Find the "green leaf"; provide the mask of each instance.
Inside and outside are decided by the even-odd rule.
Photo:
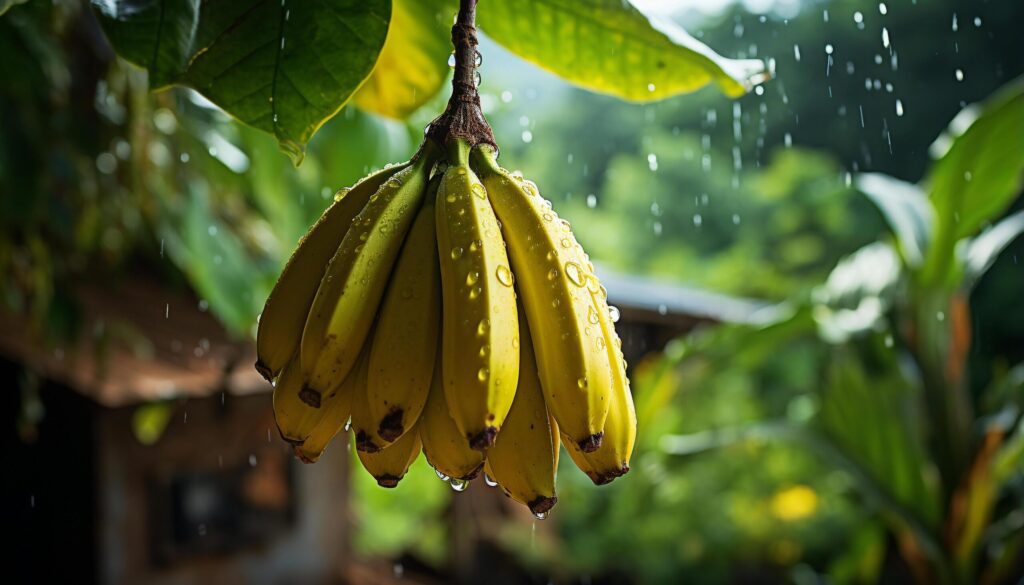
[[[823,430],[841,452],[862,470],[867,478],[883,493],[933,529],[937,525],[940,509],[932,465],[926,457],[921,432],[916,426],[921,417],[914,390],[900,375],[894,366],[870,375],[854,352],[838,350],[829,362],[821,401],[820,420]]]
[[[162,215],[173,220],[161,223],[159,231],[171,259],[188,277],[190,282],[200,297],[208,302],[211,309],[232,332],[240,336],[248,335],[262,306],[267,290],[254,290],[254,276],[259,274],[259,268],[246,251],[244,245],[230,227],[218,218],[211,207],[207,189],[200,183],[189,187],[188,199],[183,202],[184,209],[174,210],[165,209]]]
[[[813,314],[821,337],[831,343],[839,343],[878,329],[883,323],[889,310],[896,301],[897,291],[901,275],[901,267],[896,253],[887,242],[875,242],[864,247],[840,261],[832,271],[824,284],[816,288],[813,295],[815,303]]]
[[[1000,253],[1018,236],[1024,232],[1024,211],[1019,211],[1007,217],[991,228],[966,243],[964,257],[964,270],[969,282],[973,283],[990,268]]]
[[[924,272],[924,283],[942,282],[948,273],[956,241],[973,235],[987,222],[999,216],[1020,192],[1024,178],[1024,78],[1019,78],[1006,86],[986,102],[976,120],[954,141],[949,149],[934,166],[927,181],[932,202],[936,210],[936,222],[934,244],[928,252]]]
[[[0,15],[2,15],[8,11],[11,8],[16,5],[25,3],[28,0],[0,0]]]
[[[910,267],[919,267],[923,261],[929,242],[934,221],[934,211],[924,192],[917,186],[880,173],[866,173],[857,176],[856,187],[872,201],[883,215],[897,239],[903,257]]]
[[[447,62],[451,49],[450,32],[452,16],[457,12],[458,6],[454,0],[393,0],[392,19],[385,44],[373,72],[352,99],[360,109],[392,118],[403,119],[419,108],[440,91],[448,77],[449,69]]]
[[[489,2],[479,7],[478,20],[486,34],[519,56],[581,87],[634,101],[647,102],[697,90],[715,82],[726,95],[737,98],[765,78],[763,61],[757,60],[733,60],[722,57],[670,21],[646,16],[624,0],[520,0],[500,2]]]
[[[92,0],[100,21],[115,50],[124,58],[148,70],[153,89],[176,84],[191,86],[238,120],[275,135],[282,149],[300,163],[306,143],[324,122],[337,113],[372,70],[386,38],[391,9],[389,0],[322,0],[317,2],[275,1],[200,2],[196,0]]]

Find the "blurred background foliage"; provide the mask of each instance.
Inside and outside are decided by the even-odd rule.
[[[1007,1],[889,2],[792,0],[773,2],[719,2],[700,11],[680,2],[674,18],[725,56],[767,59],[776,78],[734,102],[712,90],[644,105],[572,88],[485,40],[482,97],[509,167],[527,170],[601,266],[782,304],[778,319],[762,327],[724,325],[698,330],[633,368],[641,433],[632,474],[600,489],[567,466],[560,475],[555,528],[538,534],[531,520],[502,527],[500,541],[526,564],[567,581],[870,582],[882,579],[953,583],[1007,582],[1024,572],[1024,439],[1020,419],[1024,328],[1021,226],[1021,85],[1024,57],[1019,31],[1024,4]],[[87,5],[69,0],[18,4],[0,17],[0,226],[0,295],[8,308],[31,315],[38,329],[57,341],[76,336],[75,283],[114,282],[142,273],[195,294],[240,340],[252,334],[257,314],[289,251],[336,191],[374,168],[408,157],[444,100],[444,90],[410,113],[408,102],[371,100],[374,84],[321,128],[300,167],[293,167],[270,136],[235,122],[196,92],[181,87],[149,94],[146,73],[115,57]],[[360,474],[354,475],[357,552],[377,558],[410,554],[438,566],[448,562],[446,509],[452,493],[425,465],[417,465],[396,490],[384,492]],[[988,202],[962,225],[963,202]],[[947,152],[951,138],[980,113],[983,117]],[[426,71],[418,86],[436,87],[436,76]]]

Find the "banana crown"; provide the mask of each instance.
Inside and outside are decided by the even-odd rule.
[[[605,292],[568,222],[561,220],[533,183],[498,166],[495,148],[452,139],[444,151],[428,139],[411,161],[373,173],[341,193],[299,243],[267,301],[257,333],[258,370],[275,384],[273,403],[278,429],[303,461],[314,462],[349,420],[360,463],[384,487],[395,487],[422,450],[439,476],[459,491],[485,468],[489,485],[500,485],[504,492],[542,518],[556,502],[555,483],[560,437],[574,462],[596,483],[606,483],[627,472],[635,440],[636,419],[622,352]]]

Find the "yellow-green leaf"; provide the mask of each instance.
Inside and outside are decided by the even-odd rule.
[[[697,90],[711,83],[716,83],[726,95],[733,97],[741,95],[766,77],[764,63],[759,60],[735,60],[722,57],[671,21],[646,16],[624,0],[507,0],[482,3],[478,10],[478,21],[486,34],[519,56],[579,86],[634,101],[651,101]]]
[[[354,103],[361,109],[396,119],[405,118],[434,96],[443,86],[448,76],[447,58],[451,51],[450,32],[452,17],[458,9],[456,0],[393,0],[391,25],[383,48],[373,73],[354,96]]]

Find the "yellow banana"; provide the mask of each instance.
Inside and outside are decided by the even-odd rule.
[[[338,388],[329,395],[330,399],[327,404],[321,408],[322,413],[319,421],[302,444],[293,447],[296,456],[305,463],[313,463],[317,461],[333,438],[342,430],[352,415],[353,403],[357,394],[365,392],[367,377],[367,366],[369,358],[369,347],[364,347],[353,369]]]
[[[559,439],[557,427],[551,425],[539,377],[530,334],[524,319],[520,321],[521,350],[519,382],[514,401],[495,443],[487,452],[488,473],[513,499],[528,506],[535,515],[542,517],[556,504],[555,485]]]
[[[626,365],[621,349],[621,341],[616,333],[607,308],[606,294],[600,285],[592,285],[591,289],[600,319],[600,323],[613,372],[613,386],[609,413],[604,426],[604,437],[601,446],[594,452],[584,453],[571,443],[566,447],[574,462],[597,485],[606,484],[628,472],[630,459],[634,446],[636,434],[636,415],[628,379],[626,375]],[[593,273],[593,268],[588,264],[588,269]]]
[[[358,457],[364,468],[376,479],[379,486],[389,488],[395,488],[421,451],[421,441],[415,427],[400,438],[383,449],[373,452],[357,451]]]
[[[355,446],[358,451],[373,453],[379,451],[389,444],[378,435],[376,422],[370,412],[368,402],[368,385],[369,355],[372,350],[367,346],[361,355],[359,364],[361,384],[356,387],[352,396],[351,419],[351,429],[355,438]],[[366,359],[362,358],[363,353],[367,355]]]
[[[298,360],[294,359],[285,365],[274,385],[273,398],[273,407],[276,424],[282,439],[292,444],[301,444],[309,435],[315,427],[322,414],[320,408],[311,406],[299,398],[299,394],[302,390],[304,385]]]
[[[435,175],[428,186],[426,199],[406,237],[383,302],[373,338],[370,356],[367,394],[370,416],[377,424],[378,435],[385,441],[395,441],[415,424],[426,403],[436,359],[441,306],[441,286],[437,255],[434,199],[441,176]]]
[[[409,227],[423,199],[427,180],[436,156],[434,148],[424,148],[417,155],[411,165],[388,179],[369,200],[365,208],[357,215],[327,267],[307,318],[300,346],[300,363],[308,385],[307,395],[322,394],[329,391],[347,375],[363,346],[383,295],[393,265]]]
[[[473,150],[473,159],[504,232],[525,310],[533,335],[541,381],[548,407],[563,433],[584,452],[592,452],[601,445],[603,428],[608,415],[613,378],[598,311],[587,287],[597,279],[587,272],[588,260],[569,229],[568,223],[560,220],[532,183],[522,182],[497,164],[494,151],[487,145]]]
[[[296,247],[267,299],[259,320],[257,335],[257,356],[256,369],[269,381],[275,377],[298,350],[307,315],[328,262],[337,250],[352,221],[382,184],[409,164],[402,163],[371,174],[359,181],[350,189],[344,189],[335,194],[335,200],[312,226]]]
[[[438,246],[443,292],[443,372],[446,399],[456,424],[473,449],[482,450],[491,446],[511,406],[517,382],[519,353],[517,311],[512,285],[512,276],[500,230],[484,189],[468,164],[469,145],[460,140],[453,142],[451,166],[445,171],[437,197],[436,209]]]
[[[427,402],[417,426],[422,442],[423,451],[428,462],[438,473],[448,478],[465,481],[471,480],[478,475],[484,464],[483,452],[471,449],[449,413],[442,379],[440,358],[438,359]]]

